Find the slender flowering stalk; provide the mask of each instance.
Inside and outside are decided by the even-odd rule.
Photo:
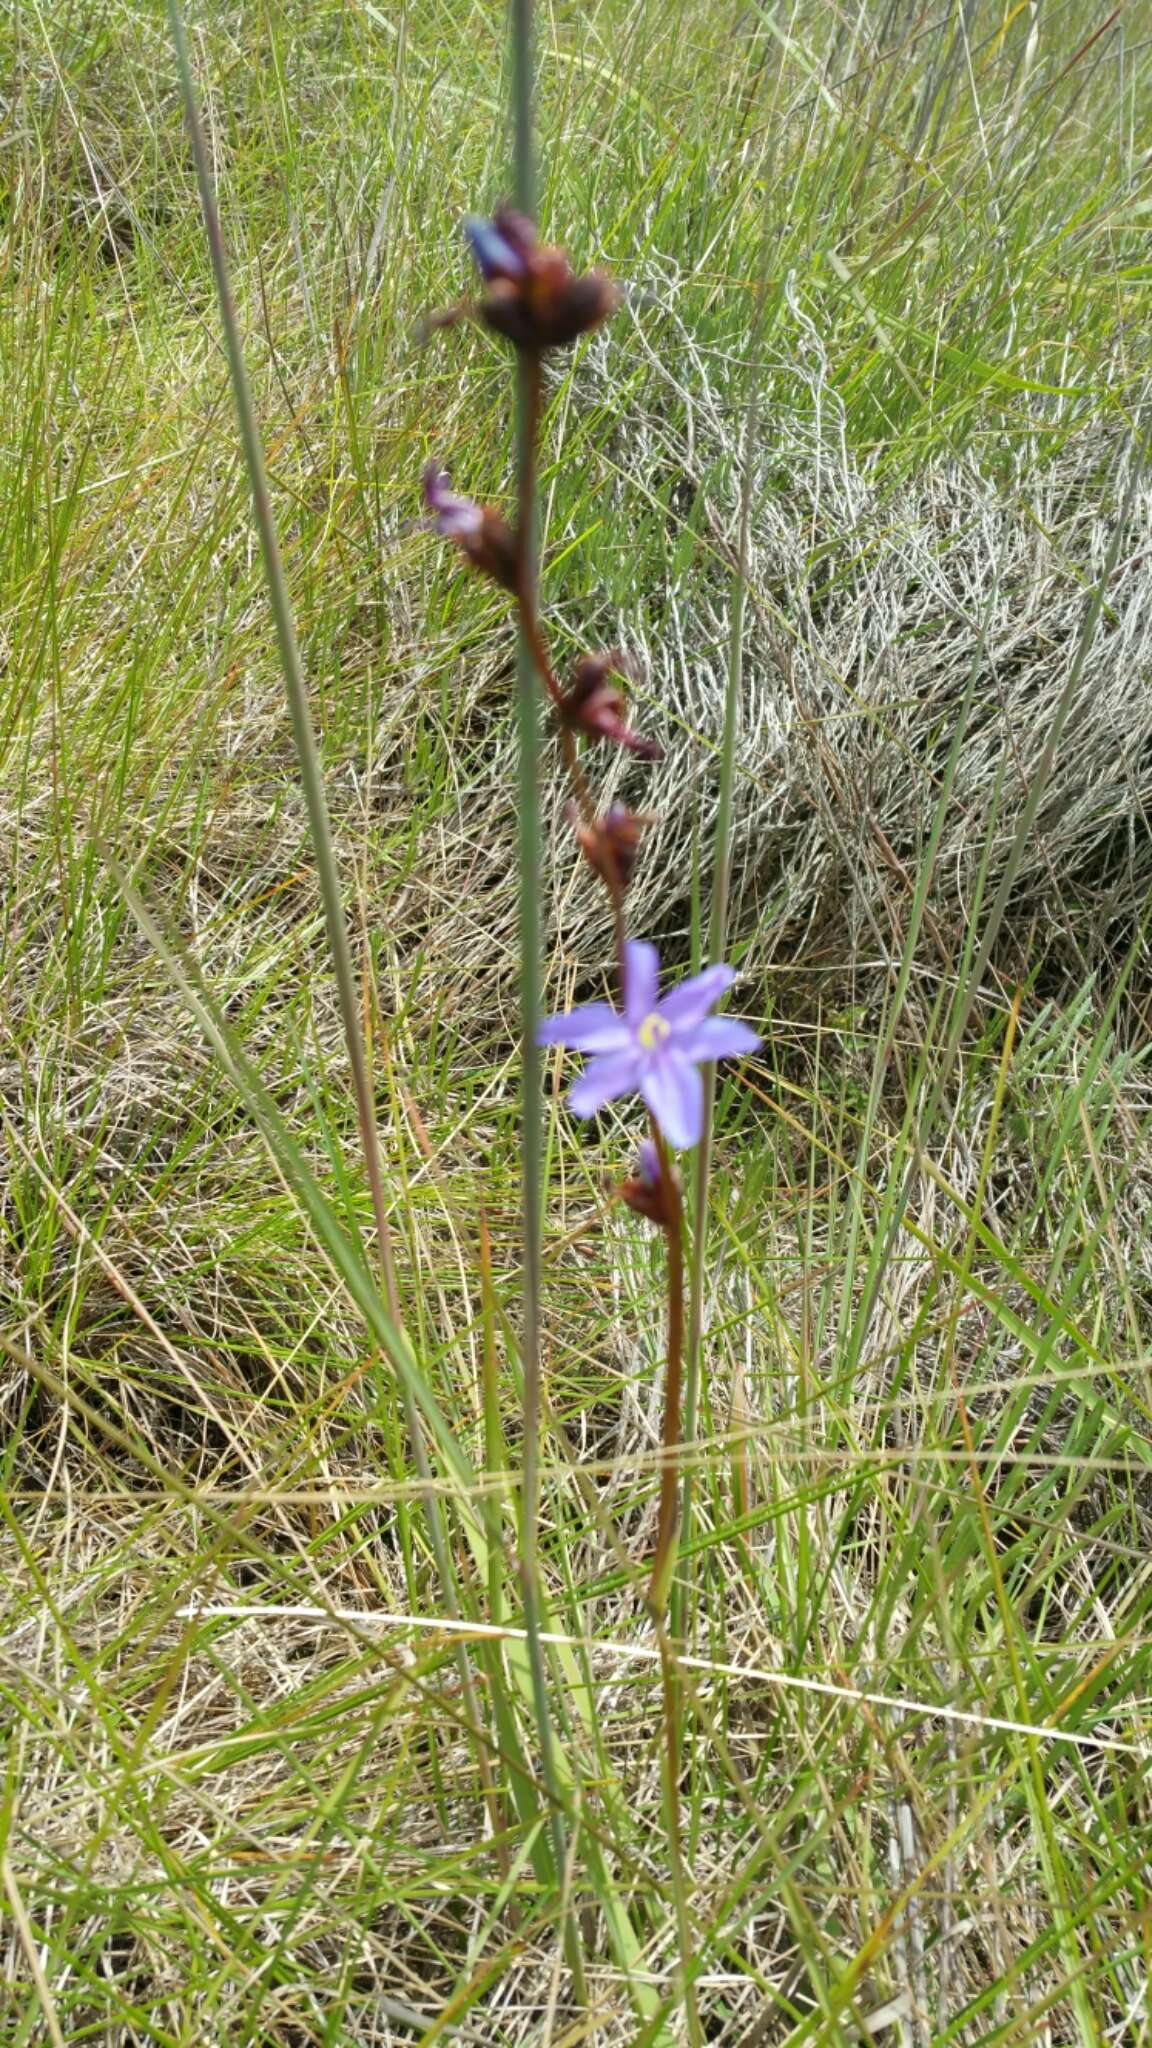
[[[577,279],[561,250],[541,248],[525,204],[497,209],[491,220],[471,215],[463,225],[487,295],[473,311],[514,344],[518,354],[520,439],[519,531],[514,542],[499,514],[449,490],[446,478],[432,466],[425,474],[425,497],[434,530],[458,546],[471,567],[514,592],[519,620],[523,693],[526,661],[534,668],[550,703],[576,796],[574,827],[580,849],[611,895],[621,1011],[603,1003],[542,1021],[532,1046],[565,1045],[592,1056],[568,1095],[575,1114],[588,1117],[618,1098],[639,1092],[652,1118],[652,1149],[644,1171],[625,1184],[630,1202],[644,1214],[659,1208],[668,1242],[669,1308],[664,1440],[667,1453],[657,1532],[653,1598],[661,1613],[667,1588],[664,1570],[675,1542],[675,1456],[679,1444],[683,1338],[684,1219],[681,1192],[669,1151],[697,1146],[706,1132],[708,1091],[702,1072],[718,1059],[754,1051],[761,1041],[743,1022],[710,1014],[735,977],[720,961],[660,999],[656,949],[626,936],[625,897],[638,856],[643,821],[622,805],[598,815],[576,743],[620,745],[642,761],[660,758],[660,745],[629,726],[621,683],[630,665],[618,651],[582,655],[566,690],[557,678],[539,615],[534,535],[535,473],[543,353],[606,318],[619,298],[598,271]],[[525,782],[523,764],[535,742],[521,695],[521,867],[535,866],[539,843],[536,787]],[[534,1433],[529,1428],[526,1444],[526,1509],[535,1501]],[[531,849],[526,842],[527,823],[537,817]],[[647,1177],[660,1192],[642,1193]],[[451,310],[431,324],[450,324]]]
[[[542,1021],[532,1046],[567,1045],[592,1057],[568,1095],[575,1114],[591,1117],[609,1102],[639,1092],[652,1122],[652,1150],[644,1172],[625,1184],[633,1207],[660,1210],[668,1244],[669,1309],[664,1438],[666,1452],[652,1585],[653,1604],[663,1614],[676,1533],[676,1454],[680,1441],[680,1397],[684,1342],[684,1203],[668,1150],[698,1146],[707,1126],[707,1091],[701,1068],[756,1050],[760,1040],[742,1021],[710,1014],[735,977],[732,969],[719,961],[660,1000],[656,949],[626,936],[625,895],[638,857],[642,820],[618,804],[599,817],[577,749],[577,740],[621,745],[639,759],[659,759],[660,745],[629,727],[620,681],[629,665],[619,652],[584,654],[566,691],[558,682],[539,615],[534,541],[536,444],[539,426],[542,351],[599,322],[616,302],[597,273],[576,280],[561,251],[541,250],[526,211],[500,208],[490,221],[470,216],[464,227],[488,294],[479,313],[517,347],[520,400],[520,496],[515,575],[508,575],[508,530],[498,514],[454,493],[434,467],[425,473],[425,495],[434,530],[457,545],[472,567],[515,593],[520,629],[522,694],[526,661],[534,667],[553,711],[576,796],[575,829],[580,850],[610,891],[622,1011],[603,1003]],[[521,694],[521,869],[535,868],[539,841],[536,785],[525,782],[523,764],[535,742]],[[535,1438],[530,1427],[526,1439],[526,1520],[535,1500]],[[531,847],[526,842],[527,821],[537,819]],[[647,1177],[660,1192],[642,1193]],[[568,331],[582,305],[585,317]]]
[[[660,744],[630,726],[622,684],[631,671],[621,652],[588,652],[579,657],[567,688],[558,679],[539,612],[536,537],[536,475],[544,355],[600,324],[618,305],[621,293],[600,270],[576,274],[563,250],[540,243],[533,220],[530,75],[531,0],[512,0],[516,81],[516,206],[466,218],[463,228],[481,279],[481,297],[451,305],[425,322],[428,331],[474,317],[516,349],[518,381],[518,525],[514,536],[500,514],[450,490],[447,479],[434,465],[425,473],[425,497],[431,528],[458,547],[469,566],[514,595],[519,629],[521,947],[525,1125],[523,1143],[525,1310],[524,1351],[525,1421],[522,1563],[527,1627],[557,1865],[563,1866],[563,1842],[543,1660],[538,1583],[540,1167],[539,1137],[533,1122],[541,1048],[565,1045],[590,1057],[568,1094],[573,1112],[587,1118],[617,1099],[639,1093],[649,1112],[651,1133],[618,1193],[628,1207],[663,1230],[667,1246],[668,1334],[661,1486],[649,1598],[662,1641],[666,1732],[665,1788],[686,2014],[693,2048],[702,2040],[692,1987],[686,1876],[679,1815],[679,1687],[663,1622],[676,1554],[684,1337],[685,1232],[682,1188],[672,1152],[698,1146],[706,1129],[706,1072],[716,1060],[754,1051],[761,1041],[741,1020],[712,1014],[735,978],[721,961],[660,997],[656,948],[627,936],[624,907],[648,819],[617,802],[600,814],[585,773],[580,747],[620,746],[640,762],[660,759]],[[540,1020],[538,998],[540,940],[537,684],[544,690],[575,793],[569,816],[579,850],[611,898],[620,1007],[604,1002]],[[578,1945],[569,1938],[577,1995],[582,1995]]]
[[[665,1140],[657,1127],[654,1145],[659,1159],[662,1201],[667,1204],[669,1220],[666,1229],[669,1277],[669,1321],[660,1489],[656,1544],[651,1576],[650,1595],[658,1616],[663,1616],[678,1532],[678,1486],[677,1454],[680,1446],[684,1329],[684,1242],[683,1207],[679,1180],[672,1165]]]

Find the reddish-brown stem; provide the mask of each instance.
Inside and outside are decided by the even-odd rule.
[[[522,576],[516,594],[520,622],[524,636],[556,716],[565,762],[585,825],[597,833],[597,808],[579,757],[574,736],[564,719],[564,694],[556,675],[540,619],[534,582]],[[601,848],[605,864],[605,880],[612,903],[615,953],[620,984],[623,989],[624,945],[624,888],[613,853],[601,837]],[[529,385],[531,394],[530,437],[533,465],[537,455],[541,396],[541,363],[539,355],[525,352],[530,371]]]
[[[684,1332],[684,1219],[680,1187],[662,1134],[654,1119],[651,1126],[660,1166],[660,1172],[669,1219],[666,1231],[668,1268],[668,1321],[666,1381],[662,1439],[662,1465],[656,1544],[650,1586],[650,1599],[662,1613],[666,1596],[667,1569],[678,1532],[679,1481],[678,1476],[678,1454],[680,1449]]]
[[[559,712],[563,702],[563,692],[552,667],[549,653],[536,610],[533,592],[520,590],[517,594],[522,624],[540,675],[554,707]]]
[[[677,1465],[680,1446],[684,1341],[684,1219],[680,1187],[661,1131],[653,1118],[651,1128],[658,1156],[668,1218],[666,1229],[668,1268],[668,1336],[663,1438],[663,1455],[656,1544],[650,1588],[652,1602],[662,1614],[666,1597],[667,1566],[677,1535],[679,1491]],[[556,675],[540,619],[534,577],[524,569],[525,555],[521,549],[522,570],[516,594],[519,617],[525,641],[556,716],[565,761],[583,820],[595,832],[598,828],[595,802],[582,767],[574,735],[564,719],[564,695]],[[541,398],[541,365],[539,356],[525,353],[529,374],[528,453],[530,465],[521,476],[521,519],[535,489]],[[621,995],[624,990],[625,951],[624,886],[611,848],[601,835],[603,876],[612,904],[615,952]]]

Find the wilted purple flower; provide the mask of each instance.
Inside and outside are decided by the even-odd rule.
[[[623,1016],[609,1003],[596,1003],[544,1020],[538,1033],[540,1045],[562,1044],[594,1056],[569,1091],[568,1101],[575,1114],[589,1118],[610,1101],[639,1091],[668,1144],[684,1149],[698,1143],[703,1131],[704,1092],[699,1066],[711,1060],[754,1051],[762,1041],[741,1021],[707,1014],[735,979],[734,969],[719,963],[682,983],[661,1001],[658,997],[658,956],[653,945],[631,940],[625,944]]]
[[[577,662],[572,681],[559,708],[561,717],[572,730],[583,732],[591,740],[607,740],[625,747],[642,759],[661,759],[663,751],[658,742],[645,738],[627,725],[625,695],[611,676],[629,674],[628,658],[616,650],[607,653],[585,654]]]
[[[432,524],[441,537],[462,541],[478,533],[483,525],[483,510],[476,501],[453,493],[448,487],[448,476],[429,463],[424,470],[423,485],[425,499],[430,511]]]
[[[591,824],[583,823],[576,804],[569,804],[567,814],[573,825],[578,844],[590,866],[613,888],[618,884],[622,890],[629,886],[638,857],[641,837],[651,820],[632,812],[626,805],[614,803]]]
[[[423,488],[432,528],[442,537],[456,542],[472,566],[491,577],[507,589],[515,592],[518,584],[518,552],[514,534],[498,513],[449,490],[447,476],[431,463],[424,470]]]

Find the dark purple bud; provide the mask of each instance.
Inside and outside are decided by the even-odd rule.
[[[657,743],[634,732],[626,723],[626,702],[622,691],[610,677],[627,672],[625,658],[617,650],[610,653],[582,656],[576,666],[571,684],[561,706],[561,715],[570,729],[583,732],[592,740],[606,740],[625,747],[643,759],[658,760],[664,751]]]
[[[516,537],[500,514],[450,490],[447,477],[432,464],[424,470],[423,488],[430,515],[429,524],[441,537],[455,541],[473,568],[512,592],[517,591],[519,563]]]
[[[609,278],[598,270],[576,276],[563,249],[539,246],[534,225],[526,216],[503,206],[489,219],[473,215],[465,217],[463,226],[487,292],[475,310],[487,325],[520,348],[536,351],[565,345],[603,321],[619,305],[619,291]]]
[[[613,888],[617,882],[624,890],[629,886],[638,856],[640,839],[650,820],[633,813],[626,805],[614,804],[590,826],[582,822],[574,805],[569,808],[578,844],[591,867]]]
[[[619,1196],[633,1211],[667,1230],[671,1227],[673,1220],[668,1194],[661,1171],[657,1148],[650,1138],[641,1141],[632,1175],[619,1186]]]

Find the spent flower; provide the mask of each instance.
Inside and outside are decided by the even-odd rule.
[[[574,827],[577,842],[589,865],[613,889],[618,883],[621,889],[629,887],[638,857],[640,839],[650,820],[633,812],[627,805],[614,803],[591,824],[583,822],[576,804],[568,805],[568,816]]]
[[[736,977],[732,967],[719,963],[688,979],[660,1000],[658,993],[659,964],[655,947],[642,941],[627,941],[624,951],[623,1013],[608,1003],[596,1003],[543,1020],[539,1033],[540,1045],[562,1044],[592,1056],[569,1092],[568,1102],[576,1115],[589,1118],[613,1100],[639,1092],[667,1143],[680,1149],[695,1146],[703,1135],[704,1091],[700,1067],[711,1060],[753,1052],[761,1043],[759,1037],[741,1020],[709,1014]]]
[[[658,743],[635,732],[627,725],[625,696],[614,676],[628,675],[628,659],[617,650],[583,655],[576,664],[571,683],[559,707],[560,715],[571,730],[582,732],[593,741],[606,740],[625,747],[642,759],[655,760],[662,758],[663,750]]]

